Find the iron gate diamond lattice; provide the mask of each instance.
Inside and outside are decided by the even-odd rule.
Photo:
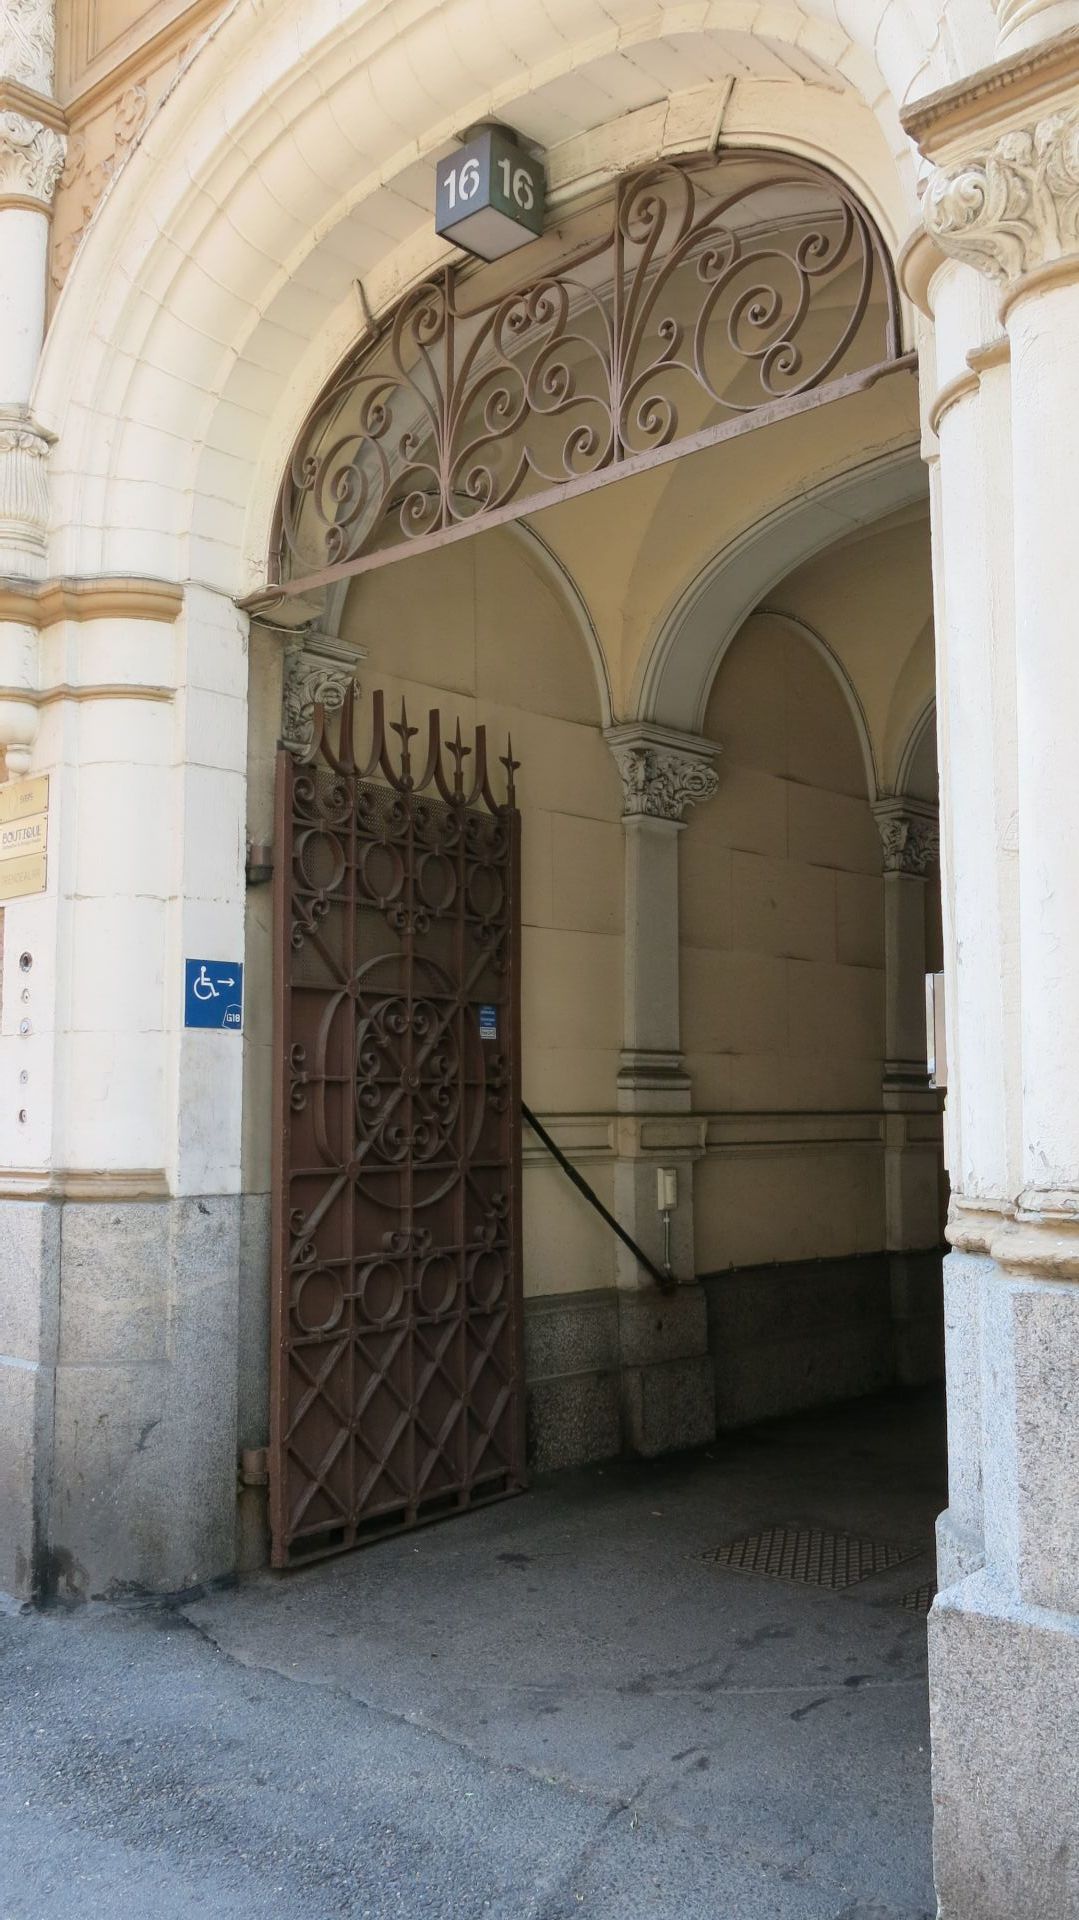
[[[839,1590],[914,1557],[913,1553],[898,1546],[815,1527],[776,1526],[708,1549],[698,1556],[705,1563],[772,1578]]]
[[[332,721],[317,708],[313,742],[301,759],[280,753],[277,786],[275,1116],[271,1514],[274,1565],[295,1565],[522,1488],[524,1480],[520,1257],[519,818],[514,802],[512,747],[505,756],[506,800],[492,791],[484,730],[443,742],[438,712],[431,712],[424,764],[415,770],[407,715],[387,727],[382,695],[373,697],[373,743],[365,763],[356,761],[354,688]]]

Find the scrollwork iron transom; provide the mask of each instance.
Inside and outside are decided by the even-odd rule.
[[[531,278],[514,282],[507,262],[477,273],[446,266],[409,292],[374,340],[368,339],[344,364],[319,400],[294,449],[279,503],[276,578],[281,581],[328,567],[360,568],[385,550],[489,520],[660,457],[666,449],[720,438],[754,415],[804,405],[807,396],[853,391],[893,365],[900,351],[897,295],[884,245],[858,202],[832,174],[799,159],[733,152],[652,165],[622,178],[611,200],[584,209],[527,249]],[[880,327],[866,323],[872,305]]]
[[[504,758],[507,801],[495,798],[482,727],[469,747],[458,731],[446,742],[434,712],[421,756],[406,714],[387,726],[381,694],[373,698],[373,750],[362,764],[353,753],[355,689],[349,688],[339,715],[317,708],[313,741],[303,757],[280,756],[278,805],[276,1108],[273,1385],[271,1428],[271,1508],[274,1564],[291,1565],[513,1490],[522,1484],[518,1068],[519,818],[514,805],[512,747]]]

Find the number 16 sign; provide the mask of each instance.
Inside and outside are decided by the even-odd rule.
[[[492,261],[523,245],[543,231],[545,176],[542,163],[523,150],[510,130],[493,125],[476,129],[465,145],[436,165],[436,231],[483,260]]]

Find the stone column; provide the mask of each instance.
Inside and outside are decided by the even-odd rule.
[[[704,1150],[703,1125],[691,1112],[691,1086],[684,1069],[679,1026],[678,842],[688,807],[707,800],[717,789],[716,744],[692,734],[646,723],[626,723],[608,729],[606,736],[622,777],[625,806],[625,952],[623,1046],[618,1083],[617,1153],[614,1188],[617,1217],[658,1267],[664,1260],[663,1218],[656,1204],[659,1169],[675,1170],[678,1202],[671,1214],[670,1266],[680,1284],[675,1295],[660,1296],[628,1249],[618,1248],[624,1429],[628,1445],[649,1454],[698,1443],[715,1435],[714,1386],[707,1346],[706,1303],[695,1272],[692,1183],[693,1165]]]
[[[49,439],[32,420],[28,405],[43,337],[46,290],[46,262],[51,201],[65,160],[64,115],[51,97],[54,50],[54,25],[51,0],[22,0],[0,12],[0,541],[4,572],[41,578],[45,571],[47,508],[45,469]]]
[[[885,1057],[883,1078],[885,1213],[898,1379],[911,1385],[939,1377],[941,1369],[940,1174],[940,1096],[928,1081],[925,998],[927,875],[936,880],[939,852],[937,808],[903,795],[877,801],[873,809],[882,838],[885,953]]]
[[[1072,772],[1079,719],[1079,667],[1072,637],[1079,571],[1068,480],[1079,430],[1079,59],[1064,85],[1060,48],[1020,63],[999,86],[996,136],[985,134],[984,104],[971,89],[958,89],[921,128],[922,149],[941,163],[926,196],[926,222],[939,248],[987,276],[1010,349],[1011,528],[1013,533],[1017,812],[1007,836],[1018,847],[1021,1090],[1019,1154],[1007,1116],[999,1146],[1019,1193],[1014,1217],[986,1212],[965,1222],[988,1256],[982,1293],[979,1377],[984,1565],[941,1595],[931,1623],[938,1893],[944,1920],[990,1920],[1020,1912],[1032,1920],[1060,1920],[1079,1909],[1079,1769],[1071,1705],[1079,1688],[1079,1043],[1079,791]],[[999,473],[967,444],[966,500],[998,485]],[[1006,984],[1014,962],[997,927],[991,951]],[[1056,111],[1046,111],[1051,63],[1061,89]],[[958,1065],[990,1047],[984,1029]],[[994,778],[1006,791],[1009,769],[994,757]],[[976,666],[985,682],[985,633]],[[955,603],[946,582],[949,630]]]
[[[999,58],[1013,57],[1079,25],[1079,0],[993,0],[998,22],[997,54]]]
[[[46,466],[50,439],[33,420],[29,403],[43,335],[49,210],[65,157],[64,118],[51,96],[54,40],[52,0],[22,0],[0,8],[0,780],[26,773],[38,729],[39,617],[31,589],[46,573],[48,509]],[[0,1590],[24,1598],[41,1588],[47,1577],[48,1510],[52,1477],[52,1417],[59,1314],[60,1210],[53,1204],[29,1201],[0,1207]],[[34,941],[24,940],[10,909],[0,912],[6,942],[3,997],[5,1124],[16,1137],[9,1165],[23,1165],[29,1131],[44,1126],[54,1065],[50,1011],[54,995],[55,918],[50,905],[35,901]],[[60,804],[54,791],[52,831]]]
[[[876,802],[873,809],[882,840],[885,950],[885,1086],[925,1088],[927,1081],[924,980],[926,965],[926,875],[938,865],[939,833],[936,807],[899,795]]]

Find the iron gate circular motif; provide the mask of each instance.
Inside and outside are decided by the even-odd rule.
[[[392,1260],[380,1259],[361,1267],[357,1276],[357,1294],[359,1307],[366,1321],[380,1325],[393,1321],[400,1313],[404,1297],[404,1279],[400,1265]]]
[[[341,1319],[344,1303],[341,1276],[330,1272],[323,1267],[295,1276],[292,1295],[292,1307],[297,1323],[303,1332],[311,1334],[324,1333],[333,1329]]]

